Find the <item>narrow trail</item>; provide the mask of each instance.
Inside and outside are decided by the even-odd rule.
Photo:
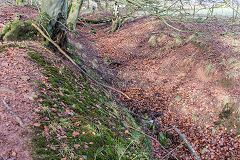
[[[35,113],[38,108],[38,106],[34,100],[37,96],[36,87],[37,87],[33,80],[42,80],[43,76],[42,75],[34,63],[27,59],[27,50],[22,48],[8,46],[0,49],[0,160],[6,160],[10,159],[13,160],[27,160],[31,159],[31,128],[37,120],[38,118],[37,114]],[[32,12],[32,8],[22,7],[0,7],[0,30],[7,23],[13,20],[15,13],[21,14],[26,13],[23,17],[24,20],[29,19],[33,19],[37,12]]]
[[[0,160],[15,159],[21,159],[26,160],[31,159],[30,150],[31,152],[30,136],[31,138],[31,127],[38,118],[38,116],[34,113],[38,107],[34,101],[37,96],[36,91],[36,86],[34,82],[36,79],[40,80],[42,76],[37,67],[31,61],[26,59],[26,50],[15,47],[6,47],[0,51],[0,66],[1,70],[0,75],[0,151]]]

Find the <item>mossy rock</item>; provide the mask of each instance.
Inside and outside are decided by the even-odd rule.
[[[3,39],[5,41],[13,41],[31,39],[35,37],[36,37],[37,33],[38,33],[36,29],[32,26],[32,23],[38,24],[41,23],[41,26],[45,28],[46,28],[49,23],[49,16],[45,13],[41,13],[36,20],[26,20],[28,21],[17,20],[9,23],[5,25],[0,35]]]
[[[33,35],[36,35],[36,31],[32,26],[33,21],[30,20],[26,21],[19,20],[17,21],[11,22],[6,25],[3,29],[3,30],[0,35],[2,36],[4,41],[10,41],[23,40],[28,39],[34,37]]]
[[[148,42],[150,43],[150,48],[155,48],[157,44],[157,40],[155,36],[154,35],[150,37]]]

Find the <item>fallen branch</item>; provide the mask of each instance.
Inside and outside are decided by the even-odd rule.
[[[165,149],[157,139],[149,135],[148,135],[145,133],[133,127],[129,126],[127,126],[127,127],[140,133],[152,139],[158,143],[163,149]]]
[[[164,148],[160,142],[158,142],[160,141],[155,138],[149,135],[148,135],[145,133],[133,127],[129,126],[126,127],[129,128],[138,132],[150,138],[158,143],[161,147],[161,148],[167,152],[168,152],[166,148]],[[178,160],[178,158],[177,157],[173,155],[173,157],[177,159]]]
[[[109,17],[111,18],[97,20],[91,19],[80,18],[78,19],[79,21],[88,23],[93,24],[107,23],[112,21],[113,17]]]
[[[17,114],[17,113],[13,111],[11,107],[3,100],[2,100],[4,104],[7,109],[16,119],[20,126],[26,130],[27,130],[26,126],[24,124],[21,119]]]
[[[72,58],[63,51],[59,45],[55,43],[52,39],[45,34],[36,24],[32,23],[32,24],[42,35],[43,36],[57,48],[68,60],[72,63],[83,73],[91,80],[93,81],[100,86],[110,89],[119,93],[126,97],[128,99],[130,99],[129,96],[128,96],[124,93],[123,92],[116,89],[112,87],[106,85],[100,82],[99,82],[93,78],[82,69]]]
[[[172,126],[175,131],[179,134],[179,136],[182,140],[186,146],[189,150],[191,152],[192,152],[197,160],[201,160],[201,159],[198,155],[194,149],[188,142],[185,135],[181,133],[179,129],[178,129],[174,126]]]
[[[181,143],[181,144],[177,146],[177,147],[173,149],[164,156],[161,160],[163,160],[167,157],[173,152],[182,146],[183,143]]]

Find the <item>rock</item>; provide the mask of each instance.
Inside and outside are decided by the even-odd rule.
[[[78,48],[80,50],[84,49],[82,44],[80,43],[76,43],[76,48]]]
[[[134,21],[135,20],[134,17],[127,17],[129,18],[125,18],[123,23],[129,23]]]
[[[167,35],[162,35],[162,36],[157,38],[157,42],[160,42],[158,43],[163,42],[167,39]]]
[[[211,152],[207,149],[208,147],[207,146],[203,148],[201,152],[201,154],[203,154],[207,152]]]
[[[78,144],[74,144],[74,148],[77,149],[81,146]]]
[[[27,99],[33,100],[39,97],[37,95],[35,92],[29,92],[31,93],[27,93],[24,97],[25,98],[29,98]]]
[[[83,145],[84,149],[88,149],[88,145],[84,145],[84,147]]]
[[[6,92],[11,94],[15,94],[15,91],[8,88],[0,87],[0,94],[2,92]]]
[[[88,158],[87,155],[82,155],[83,159],[87,159]]]
[[[154,35],[150,37],[148,42],[150,43],[151,48],[154,48],[156,46],[157,42],[157,40],[155,36]]]
[[[175,98],[176,101],[179,102],[180,102],[182,98],[181,99],[181,95],[177,94],[177,96]]]
[[[8,67],[9,65],[9,63],[7,62],[3,62],[0,64],[4,67]]]
[[[188,43],[196,39],[196,37],[193,33],[193,35],[189,36],[186,41],[186,43]]]
[[[25,81],[31,80],[30,79],[30,77],[28,76],[21,76],[21,79]]]

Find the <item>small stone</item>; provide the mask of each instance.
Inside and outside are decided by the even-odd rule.
[[[75,46],[76,44],[76,49],[77,47],[80,51],[81,50],[83,49],[83,45],[80,43],[76,43]]]
[[[6,92],[11,94],[15,94],[15,91],[8,88],[0,87],[0,92]]]
[[[75,159],[73,158],[75,157],[73,153],[70,153],[70,154],[71,159]]]
[[[72,134],[73,137],[75,137],[79,135],[79,132],[74,131]]]
[[[82,155],[83,159],[87,159],[87,155]]]
[[[182,98],[181,99],[181,95],[177,94],[177,96],[175,98],[176,101],[179,102],[180,102]]]
[[[42,125],[39,123],[34,123],[33,126],[38,127]]]
[[[9,63],[7,62],[3,62],[0,64],[4,67],[8,67],[9,65]]]
[[[74,148],[77,149],[81,146],[78,144],[74,144]]]
[[[21,79],[25,81],[31,80],[30,79],[30,77],[28,76],[21,76]]]
[[[11,155],[12,157],[16,157],[17,153],[13,151],[12,150]]]
[[[50,145],[50,147],[49,145],[50,149],[54,150],[55,152],[56,148],[54,146]]]
[[[156,46],[157,42],[156,37],[154,35],[150,37],[148,42],[150,43],[152,48],[154,48]]]
[[[207,149],[208,147],[207,146],[203,148],[201,152],[203,154],[210,151]]]
[[[75,114],[72,112],[68,112],[69,117],[70,116],[73,116]]]
[[[25,98],[29,98],[27,99],[33,100],[39,97],[37,95],[35,92],[29,92],[31,93],[27,93],[24,97]]]
[[[88,147],[88,145],[84,145],[84,149],[87,149]]]

